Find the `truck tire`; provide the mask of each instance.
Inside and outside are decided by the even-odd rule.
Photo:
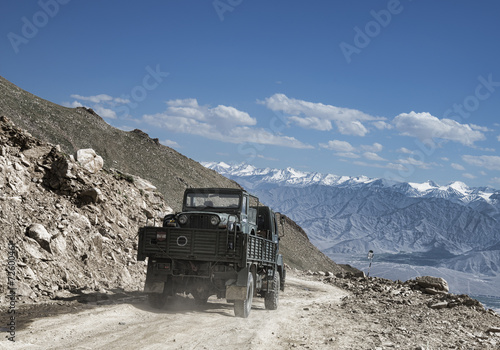
[[[234,300],[234,312],[236,317],[246,318],[249,316],[251,309],[253,299],[254,289],[254,281],[252,272],[248,272],[247,291],[246,300]]]
[[[280,290],[283,292],[285,289],[286,270],[287,269],[283,268],[282,271],[280,282]]]
[[[196,288],[195,290],[192,290],[191,293],[192,294],[194,299],[195,299],[196,304],[202,306],[202,305],[206,305],[210,296],[210,294],[209,292],[205,290],[200,290],[199,292]]]
[[[164,292],[162,293],[149,293],[148,296],[148,302],[150,306],[156,309],[161,309],[166,305],[168,297],[168,293],[166,293],[166,287],[164,287]]]
[[[278,272],[279,271],[275,271],[273,281],[273,290],[271,291],[266,292],[265,297],[265,308],[268,310],[275,310],[278,308],[279,300],[280,280],[280,276]]]

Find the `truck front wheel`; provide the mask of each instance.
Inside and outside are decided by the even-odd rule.
[[[265,308],[269,310],[276,310],[278,307],[279,300],[280,280],[280,276],[277,270],[274,272],[273,285],[273,290],[265,293]]]
[[[253,299],[254,289],[254,281],[252,272],[249,271],[248,275],[247,288],[247,293],[245,300],[234,300],[234,312],[236,317],[246,318],[249,316],[251,309]]]

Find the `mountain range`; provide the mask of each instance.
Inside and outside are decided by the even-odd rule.
[[[291,168],[283,169],[260,169],[248,164],[202,163],[207,167],[234,180],[257,195],[266,203],[292,218],[306,231],[312,242],[335,261],[360,265],[365,264],[367,251],[374,250],[378,265],[382,266],[386,278],[398,279],[403,264],[409,268],[402,273],[407,278],[410,273],[417,274],[416,267],[445,269],[448,277],[455,271],[469,275],[457,281],[459,285],[465,283],[464,279],[482,276],[487,279],[500,277],[500,191],[490,187],[472,188],[459,181],[442,186],[430,181],[422,183],[399,182],[363,177],[352,177],[299,171]]]

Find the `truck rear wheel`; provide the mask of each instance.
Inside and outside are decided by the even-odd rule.
[[[253,299],[254,289],[254,281],[252,272],[248,272],[247,291],[246,300],[234,300],[234,312],[236,317],[246,318],[249,316],[251,309]]]
[[[283,267],[280,281],[280,290],[283,292],[285,289],[286,270],[284,267]]]
[[[156,309],[161,309],[166,305],[168,297],[169,296],[163,293],[149,293],[148,296],[148,302],[150,306]]]
[[[273,290],[271,291],[267,291],[265,295],[265,308],[269,310],[275,310],[278,308],[279,300],[280,280],[280,276],[278,272],[279,271],[275,271],[273,281]]]
[[[210,293],[207,291],[203,289],[197,290],[199,289],[194,289],[196,290],[191,291],[191,293],[193,296],[197,305],[203,305],[207,304],[208,300],[209,296],[210,298]]]

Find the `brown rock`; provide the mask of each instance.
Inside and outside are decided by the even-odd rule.
[[[416,279],[417,284],[423,288],[432,288],[438,291],[443,291],[447,292],[449,291],[449,287],[447,281],[442,278],[429,276],[419,276],[421,277],[416,277],[415,281]]]

